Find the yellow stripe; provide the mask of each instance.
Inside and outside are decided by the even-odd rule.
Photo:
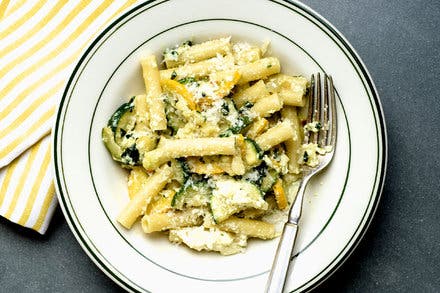
[[[39,9],[43,6],[45,1],[37,1],[34,6],[17,20],[9,26],[8,27],[1,30],[0,35],[0,39],[1,39],[8,35],[12,33],[19,27],[24,23],[28,21],[34,14],[36,14]],[[16,44],[18,43],[13,43]]]
[[[25,111],[24,111],[18,116],[16,118],[12,123],[2,130],[0,130],[0,139],[2,139],[7,135],[14,132],[17,128],[19,128],[22,123],[40,106],[47,100],[50,98],[61,89],[65,81],[61,81],[53,87],[47,92],[39,97],[32,102]]]
[[[35,89],[48,80],[70,65],[74,61],[81,50],[80,49],[67,59],[60,64],[55,67],[53,71],[48,73],[40,79],[35,82],[20,93],[18,95],[11,103],[0,111],[0,120],[2,120],[20,104],[24,100],[30,96]]]
[[[46,76],[36,82],[19,95],[19,97],[13,100],[14,101],[10,104],[0,112],[0,120],[2,119],[20,103],[27,97],[31,94],[34,89],[43,83],[57,73],[58,73],[58,69],[60,70],[64,69],[66,65],[71,63],[71,62],[83,49],[87,43],[86,43],[76,52],[62,64],[58,65],[56,69],[57,71],[46,75]],[[16,147],[25,140],[26,137],[21,136],[15,140],[3,149],[0,153],[0,158],[5,157],[9,153]],[[106,22],[110,21],[113,17],[126,8],[132,4],[134,0],[128,1],[111,16]],[[29,135],[37,128],[35,123],[32,128],[25,133]],[[47,119],[41,119],[41,117],[39,121],[44,121],[43,123],[47,121]],[[94,36],[99,30],[90,38],[91,40]],[[101,27],[105,26],[105,22]],[[45,117],[47,116],[46,112]]]
[[[50,119],[51,119],[55,111],[55,107],[53,107],[50,109],[40,117],[40,119],[33,124],[31,128],[30,128],[23,134],[18,137],[8,145],[0,151],[0,159],[2,159],[6,156],[15,148],[21,143],[27,139],[37,128],[41,127],[41,125],[45,123]],[[49,129],[48,132],[50,131]]]
[[[58,45],[58,47],[53,50],[32,66],[25,71],[28,75],[28,72],[36,68],[40,68],[44,63],[53,58],[69,46],[72,40],[76,40],[81,33],[112,3],[111,1],[105,1],[83,21],[69,37],[64,40],[62,44]],[[19,56],[2,68],[0,70],[0,76],[5,74],[11,70],[18,64],[27,59],[35,53],[37,48],[38,49],[52,40],[54,36],[48,36],[42,40],[37,44],[33,47],[28,50],[24,54]],[[54,32],[58,33],[66,27],[58,26]],[[14,50],[15,45],[13,42],[9,47]],[[76,14],[82,11],[75,10]],[[63,3],[67,3],[66,1],[62,1]],[[1,51],[0,55],[2,55]]]
[[[6,14],[5,13],[5,18],[11,15],[16,11],[22,7],[26,2],[26,0],[15,0],[12,6],[11,4],[10,7]]]
[[[19,199],[26,180],[30,172],[31,168],[32,165],[35,159],[38,152],[39,146],[38,144],[36,147],[32,148],[26,162],[25,167],[19,179],[19,181],[13,195],[12,201],[7,212],[5,213],[4,217],[8,218],[9,219],[14,211],[16,207],[18,200]]]
[[[38,231],[41,227],[43,223],[53,198],[55,195],[55,191],[53,182],[51,182],[40,211],[39,215],[35,224],[32,228],[33,229]]]
[[[20,158],[16,158],[13,162],[6,167],[7,169],[2,185],[0,189],[0,208],[2,204],[6,195],[7,190],[13,173],[17,166],[19,159]]]
[[[63,61],[63,66],[58,66],[55,68],[60,70],[54,70],[50,73],[46,74],[43,78],[37,81],[20,94],[18,98],[14,99],[8,106],[0,111],[0,120],[4,119],[5,116],[10,112],[20,103],[27,97],[29,96],[34,89],[53,76],[70,63],[66,61],[75,59],[78,54],[82,51],[85,46],[96,34],[104,26],[116,15],[132,4],[134,0],[128,1],[111,16],[92,36],[88,41],[69,58],[64,62]],[[9,83],[6,88],[1,91],[0,100],[2,96],[4,97],[21,81],[27,76],[31,74],[33,69],[40,68],[45,60],[42,60],[30,68],[29,68],[24,72],[20,74]],[[58,48],[54,51],[61,50],[62,48]],[[49,55],[45,57],[53,57]]]
[[[17,49],[17,44],[22,44],[27,40],[36,34],[45,26],[47,26],[49,22],[61,9],[66,3],[67,5],[67,1],[58,1],[56,5],[52,7],[50,11],[37,23],[34,25],[32,25],[32,29],[30,29],[17,40],[13,42],[3,49],[0,53],[4,56],[9,53],[13,50]],[[4,33],[8,34],[12,33],[14,31],[13,29],[9,29]],[[34,52],[38,50],[38,49],[34,51]],[[1,34],[0,37],[1,39]]]
[[[111,1],[104,1],[81,25],[77,27],[77,29],[56,48],[37,62],[33,63],[33,65],[15,77],[1,92],[0,99],[2,95],[3,96],[7,96],[12,88],[13,88],[21,81],[26,77],[33,73],[33,71],[37,70],[42,67],[44,63],[58,55],[59,53],[68,48],[72,40],[74,40],[85,30],[96,17],[102,13],[105,8],[111,4]],[[0,76],[9,70],[16,65],[16,61],[22,58],[26,58],[35,53],[31,50],[32,51],[28,51],[13,62],[7,65],[8,70],[0,69]],[[0,120],[4,118],[3,113],[6,112],[4,108],[0,115]],[[45,39],[45,41],[49,42],[49,39]]]
[[[1,20],[3,16],[4,16],[9,3],[9,0],[4,0],[0,2],[0,18]]]
[[[48,146],[38,173],[36,177],[27,201],[25,208],[21,217],[17,223],[23,226],[27,222],[29,218],[37,196],[42,183],[44,177],[48,171],[48,169],[51,157],[51,150],[50,146]],[[37,143],[41,144],[44,138]]]

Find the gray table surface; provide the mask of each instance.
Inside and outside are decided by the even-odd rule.
[[[440,69],[440,1],[406,0],[377,0],[361,1],[339,0],[303,1],[325,17],[339,29],[356,49],[368,68],[377,87],[382,102],[388,129],[389,159],[386,180],[381,202],[371,226],[356,250],[340,269],[318,288],[316,292],[440,292],[440,130]],[[46,235],[42,236],[11,223],[0,217],[0,292],[120,292],[119,288],[97,268],[82,250],[67,225],[59,208],[57,209],[53,221]]]

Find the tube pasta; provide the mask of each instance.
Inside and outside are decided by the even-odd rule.
[[[160,79],[172,79],[175,73],[174,79],[179,79],[190,76],[191,77],[199,77],[206,76],[213,72],[226,70],[234,68],[234,60],[232,56],[228,55],[221,58],[217,57],[201,61],[196,63],[187,64],[175,68],[160,70]]]
[[[148,170],[152,170],[164,163],[174,158],[193,156],[231,155],[234,155],[236,151],[235,146],[235,137],[226,137],[224,138],[206,138],[186,139],[164,140],[161,147],[149,152],[145,153],[143,163],[144,168]]]
[[[179,211],[170,211],[165,213],[161,213],[149,214],[143,216],[141,222],[143,231],[146,233],[150,233],[154,232],[183,227],[200,225],[202,223],[202,219],[203,213],[199,210],[193,209],[189,209],[181,212]]]
[[[255,103],[259,98],[263,98],[270,95],[267,89],[263,80],[260,80],[250,87],[247,88],[239,92],[233,96],[233,99],[238,108],[242,107],[246,102],[248,102]]]
[[[152,176],[148,178],[140,189],[133,197],[118,216],[117,221],[123,226],[128,229],[129,229],[146,208],[152,197],[159,193],[165,186],[167,182],[168,182],[172,175],[172,170],[170,166],[164,165],[155,172]]]
[[[242,164],[243,160],[237,153],[233,156],[220,156],[217,158],[207,156],[203,158],[203,161],[199,161],[200,157],[193,157],[187,158],[187,162],[189,169],[193,172],[198,174],[209,175],[216,175],[225,173],[231,176],[242,175],[244,171],[244,164]]]
[[[262,52],[260,48],[254,46],[250,46],[244,43],[238,43],[234,45],[233,44],[232,50],[234,58],[235,64],[240,65],[242,65],[256,61],[260,59],[262,55]]]
[[[135,104],[135,108],[137,121],[143,120],[148,121],[149,117],[149,115],[147,107],[147,100],[146,95],[137,95],[135,98],[134,102]]]
[[[285,141],[286,154],[289,158],[288,167],[290,173],[300,174],[299,156],[300,157],[299,151],[301,147],[302,135],[302,130],[297,114],[296,108],[292,107],[286,107],[282,109],[281,114],[284,121],[291,121],[291,131],[293,134],[293,136]]]
[[[273,127],[268,129],[267,131],[256,138],[256,142],[261,148],[261,149],[265,151],[293,137],[292,127],[290,121],[284,121]]]
[[[267,87],[270,92],[278,93],[281,98],[282,98],[285,105],[303,107],[305,104],[305,100],[304,96],[306,92],[308,80],[301,76],[290,76],[283,74],[278,74],[268,79],[267,83]]]
[[[162,92],[160,84],[160,80],[158,67],[155,55],[151,55],[144,57],[141,61],[143,76],[144,81],[147,94],[146,98],[149,110],[150,126],[151,130],[164,130],[167,126],[167,122],[165,112],[164,103],[160,97]]]
[[[269,223],[258,220],[248,219],[235,217],[231,217],[216,225],[217,227],[224,231],[236,233],[245,235],[249,237],[254,237],[262,239],[271,239],[277,236],[274,225]]]
[[[263,79],[269,76],[280,72],[280,63],[278,59],[274,57],[267,57],[269,58],[264,58],[248,64],[239,67],[239,71],[241,75],[241,77],[237,84],[241,84],[260,79]]]
[[[201,61],[209,58],[214,57],[218,54],[225,55],[231,51],[230,37],[226,38],[222,38],[209,41],[198,44],[191,46],[184,46],[178,49],[177,48],[176,60],[165,58],[166,67],[170,68],[185,64],[186,63],[193,63]]]
[[[254,105],[251,109],[251,112],[255,114],[257,117],[261,117],[261,118],[270,116],[274,113],[282,109],[283,105],[282,101],[277,94],[273,94],[269,96],[259,99]]]
[[[246,137],[253,139],[254,139],[259,135],[266,130],[269,124],[268,120],[264,118],[258,118],[253,122],[249,128],[246,133]]]

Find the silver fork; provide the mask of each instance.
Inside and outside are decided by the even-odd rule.
[[[305,164],[303,167],[303,177],[296,198],[290,209],[288,220],[284,226],[267,284],[265,292],[270,293],[278,293],[283,291],[285,285],[290,263],[293,259],[293,254],[294,246],[298,229],[298,223],[301,215],[302,205],[306,187],[310,179],[316,174],[323,170],[331,161],[335,151],[337,136],[337,119],[335,93],[332,77],[328,75],[324,74],[324,84],[322,89],[320,73],[311,76],[311,82],[307,123],[320,123],[320,129],[316,132],[307,132],[304,139],[304,144],[314,143],[321,147],[327,148],[327,152],[319,156],[319,162],[317,166],[311,167]]]

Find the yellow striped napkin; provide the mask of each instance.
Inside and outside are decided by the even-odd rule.
[[[50,133],[57,104],[62,94],[63,87],[71,71],[75,61],[86,46],[106,24],[132,5],[141,1],[131,0],[109,1],[82,0],[68,1],[18,0],[14,1],[0,0],[0,215],[14,222],[44,234],[57,204],[51,172]]]

